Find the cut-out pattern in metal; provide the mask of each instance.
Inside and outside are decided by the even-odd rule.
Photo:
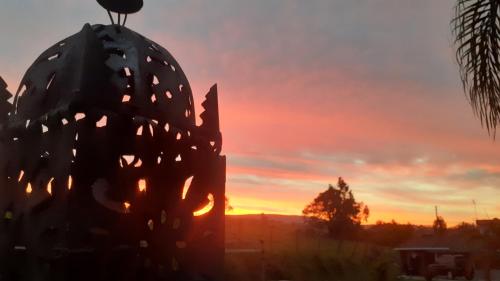
[[[222,142],[219,126],[217,86],[212,87],[203,102],[202,125],[196,126],[192,92],[187,79],[175,59],[162,47],[139,34],[119,25],[87,25],[80,32],[55,44],[42,54],[27,71],[11,103],[6,83],[0,79],[0,205],[2,223],[0,227],[0,281],[29,280],[221,280],[224,248],[225,157],[220,155]]]

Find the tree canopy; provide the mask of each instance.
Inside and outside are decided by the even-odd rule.
[[[434,233],[439,234],[443,234],[446,232],[447,228],[447,224],[443,217],[439,216],[437,216],[433,223],[433,227]]]
[[[330,236],[338,238],[343,238],[353,234],[359,227],[362,221],[367,219],[369,215],[369,208],[361,202],[357,202],[348,184],[339,176],[336,187],[330,184],[326,191],[322,192],[310,203],[304,208],[303,213],[307,222],[316,227],[326,227]]]

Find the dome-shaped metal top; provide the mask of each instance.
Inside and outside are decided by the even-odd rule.
[[[129,14],[137,12],[142,9],[143,4],[143,0],[97,0],[98,3],[107,10],[118,13],[127,14]]]
[[[7,233],[6,243],[0,245],[0,261],[11,256],[12,246],[6,250],[3,245],[19,245],[29,249],[20,270],[36,277],[22,280],[103,280],[93,276],[103,268],[116,275],[112,280],[217,280],[222,273],[224,251],[223,236],[224,208],[225,158],[220,155],[222,142],[219,126],[217,88],[213,87],[202,104],[201,125],[196,124],[192,92],[186,76],[172,55],[164,48],[134,31],[118,25],[86,25],[81,31],[55,44],[40,55],[30,67],[23,78],[8,114],[3,114],[9,106],[2,104],[1,100],[10,97],[4,82],[0,79],[0,212],[6,209],[20,233],[0,230],[0,241]],[[54,264],[70,264],[67,260],[80,260],[83,252],[86,260],[98,261],[97,270],[92,270],[90,262],[71,263],[71,269],[61,271],[71,275],[67,278],[55,279],[38,261],[53,261],[53,270],[60,270]],[[207,213],[197,220],[194,213],[209,206]],[[9,271],[4,263],[0,263],[0,273]],[[132,8],[118,12],[137,10]]]
[[[155,120],[161,120],[179,128],[187,128],[195,125],[193,98],[189,83],[179,64],[168,51],[156,43],[125,27],[98,25],[91,26],[86,25],[82,31],[52,46],[41,55],[28,70],[22,80],[20,90],[15,97],[16,114],[12,117],[23,123],[28,119],[32,121],[42,118],[48,113],[65,109],[76,115],[75,110],[82,106],[93,106],[123,114],[146,117]]]

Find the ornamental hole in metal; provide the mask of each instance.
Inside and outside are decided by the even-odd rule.
[[[5,82],[0,78],[0,209],[2,213],[0,229],[0,281],[64,280],[222,280],[224,251],[225,157],[221,155],[222,140],[219,123],[217,87],[213,85],[202,104],[201,125],[196,125],[192,91],[185,74],[170,53],[159,45],[124,26],[125,21],[109,25],[85,25],[81,31],[59,42],[40,55],[27,71],[15,96],[9,93]],[[143,1],[99,1],[110,12],[129,13],[139,11]]]

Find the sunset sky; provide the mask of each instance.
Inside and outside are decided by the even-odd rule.
[[[473,220],[475,216],[472,200],[477,200],[479,218],[500,216],[500,140],[493,141],[474,116],[462,90],[454,57],[449,21],[453,14],[454,0],[382,0],[378,1],[338,0],[145,0],[145,8],[129,18],[126,26],[161,44],[175,56],[190,80],[199,115],[202,98],[214,82],[219,84],[221,128],[224,139],[223,153],[228,157],[227,193],[236,214],[259,213],[300,214],[304,206],[341,175],[349,183],[357,199],[368,204],[371,210],[370,224],[380,220],[432,224],[435,204],[449,224]],[[47,0],[25,0],[21,1],[2,1],[0,5],[0,73],[14,93],[24,72],[39,54],[54,43],[80,30],[84,23],[109,23],[108,14],[93,1]]]

